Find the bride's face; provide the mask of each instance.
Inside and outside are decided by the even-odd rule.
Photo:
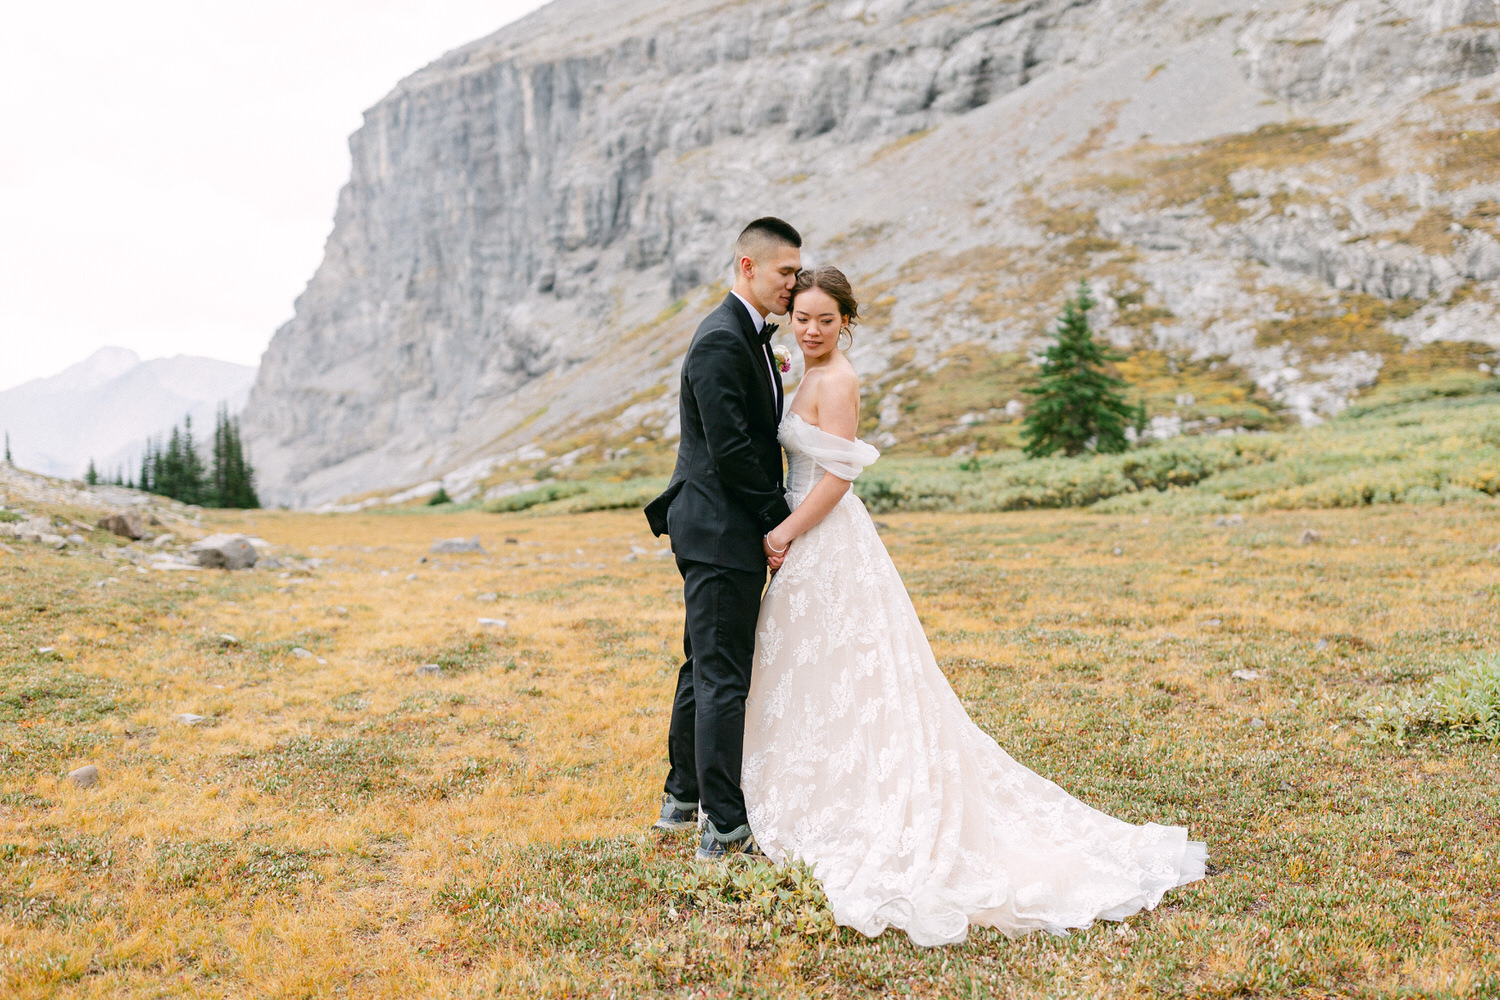
[[[844,319],[835,300],[820,288],[812,287],[797,295],[791,306],[791,318],[794,337],[807,362],[819,361],[837,349],[839,333],[844,324]]]

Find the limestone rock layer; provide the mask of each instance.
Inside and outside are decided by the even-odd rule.
[[[471,470],[592,427],[670,436],[676,363],[697,318],[724,290],[732,235],[753,216],[777,213],[804,230],[809,261],[839,263],[874,304],[853,357],[871,385],[931,363],[955,343],[1015,351],[1038,338],[1064,287],[1081,276],[1159,307],[1150,327],[1120,323],[1114,334],[1226,359],[1310,419],[1337,408],[1359,385],[1370,359],[1308,358],[1264,335],[1289,300],[1331,302],[1349,294],[1420,299],[1420,310],[1402,310],[1403,338],[1483,339],[1493,327],[1484,297],[1454,292],[1500,279],[1500,246],[1482,209],[1500,195],[1483,169],[1443,145],[1455,128],[1489,136],[1500,124],[1487,88],[1500,50],[1500,5],[1492,0],[1267,0],[1248,11],[1238,0],[853,0],[844,3],[560,0],[414,74],[365,115],[322,264],[268,350],[242,421],[266,502],[306,505]],[[1208,171],[1163,187],[1185,156]],[[1462,231],[1431,225],[1434,211]],[[1412,242],[1414,227],[1441,238]]]

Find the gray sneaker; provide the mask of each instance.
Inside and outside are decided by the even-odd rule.
[[[700,860],[722,860],[734,855],[741,855],[752,858],[765,858],[748,826],[742,826],[733,831],[727,838],[720,839],[711,823],[707,823],[700,844],[695,853],[695,857]]]
[[[651,825],[653,829],[669,832],[677,832],[696,829],[698,822],[698,811],[697,804],[686,804],[679,802],[668,795],[664,795],[660,818]]]

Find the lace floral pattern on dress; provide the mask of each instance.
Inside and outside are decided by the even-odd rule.
[[[1038,929],[1058,933],[1154,907],[1169,889],[1204,876],[1206,846],[1188,840],[1185,829],[1154,824],[1131,825],[1093,809],[1014,760],[972,722],[938,667],[902,581],[861,501],[850,491],[824,520],[796,540],[765,594],[760,613],[752,685],[747,705],[742,783],[756,840],[774,862],[800,858],[815,869],[839,923],[873,936],[892,926],[903,930],[920,946],[962,942],[970,925],[990,925],[1012,935]],[[828,435],[789,411],[779,432],[789,457],[788,500],[799,504],[826,470],[850,481],[879,455],[872,446]]]

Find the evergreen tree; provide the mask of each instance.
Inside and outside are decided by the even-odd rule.
[[[1029,408],[1022,433],[1026,455],[1034,458],[1048,456],[1060,450],[1069,457],[1078,455],[1090,447],[1101,453],[1118,453],[1127,449],[1126,428],[1139,423],[1144,413],[1127,403],[1121,391],[1127,384],[1104,370],[1108,364],[1125,358],[1094,339],[1087,315],[1095,304],[1086,281],[1082,281],[1076,294],[1068,299],[1055,327],[1055,341],[1045,352],[1038,385],[1024,391],[1037,398]]]
[[[10,442],[9,435],[7,430],[4,437],[4,459],[7,464],[13,464],[13,461],[10,448]]]
[[[245,459],[237,420],[229,416],[227,406],[221,406],[217,415],[212,448],[212,463],[209,471],[207,490],[209,498],[204,501],[215,506],[245,509],[260,507],[253,483],[253,471]]]
[[[193,436],[191,416],[186,414],[182,439],[182,465],[178,499],[190,504],[204,504],[209,502],[208,491],[208,472],[198,451]]]
[[[165,442],[148,439],[145,444],[137,488],[192,504],[215,507],[258,508],[259,502],[255,491],[253,471],[244,457],[237,419],[230,417],[226,407],[220,406],[210,447],[210,460],[206,466],[195,439],[190,415],[186,417],[182,427],[173,427]]]
[[[167,440],[166,451],[158,453],[153,472],[153,488],[156,493],[173,498],[180,498],[183,466],[182,443],[182,436],[180,428],[174,425]]]
[[[84,478],[85,483],[89,486],[96,486],[99,482],[99,476],[96,470],[94,462],[91,457]]]
[[[154,480],[153,471],[155,464],[155,444],[149,437],[146,442],[142,456],[139,480],[137,488],[146,492],[152,492]]]

